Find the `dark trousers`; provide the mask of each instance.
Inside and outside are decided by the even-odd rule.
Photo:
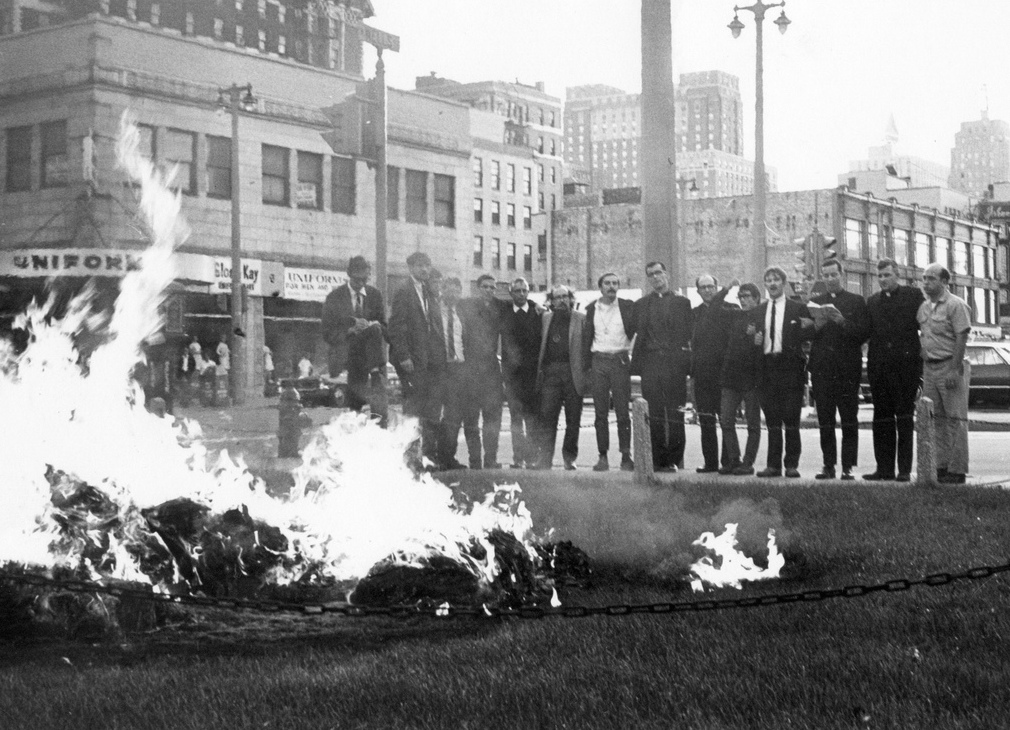
[[[434,463],[438,463],[439,428],[441,407],[440,386],[440,378],[444,368],[417,369],[408,376],[409,380],[404,383],[404,374],[401,374],[401,382],[404,386],[403,412],[405,416],[411,416],[419,419],[421,434],[421,455]]]
[[[514,378],[507,381],[505,387],[510,415],[510,427],[513,450],[513,464],[520,466],[534,466],[538,460],[538,445],[539,431],[536,424],[539,417],[539,401],[535,381],[535,372],[526,378]]]
[[[720,465],[717,429],[717,418],[721,410],[722,389],[720,384],[718,368],[713,368],[711,372],[701,372],[692,376],[695,404],[701,432],[701,445],[705,468],[714,469]],[[726,451],[724,442],[722,464],[726,463]]]
[[[686,381],[687,367],[682,354],[663,351],[645,351],[641,357],[642,394],[649,405],[649,416],[654,468],[659,469],[674,466],[682,467],[686,440],[683,409],[686,398]]]
[[[761,438],[761,422],[760,399],[756,388],[746,391],[723,388],[721,394],[721,412],[720,417],[723,435],[723,459],[722,466],[731,468],[741,465],[752,468],[756,460]],[[744,404],[748,435],[744,453],[742,458],[736,428],[736,413],[742,401]]]
[[[463,426],[469,457],[470,468],[493,467],[497,462],[498,443],[502,417],[502,387],[500,370],[495,369],[464,366],[464,390],[467,394],[463,412]],[[480,455],[483,445],[483,461]]]
[[[540,464],[547,467],[552,463],[556,442],[557,426],[562,406],[564,407],[566,427],[562,447],[562,455],[565,463],[573,463],[577,457],[580,421],[583,403],[582,398],[576,390],[572,376],[570,363],[566,361],[550,363],[544,366],[541,393],[540,426],[542,430],[540,456]]]
[[[464,436],[471,459],[475,448],[479,460],[480,448],[480,434],[476,418],[470,418],[470,413],[474,410],[471,405],[474,390],[463,363],[449,363],[440,381],[439,388],[440,405],[442,413],[439,432],[438,461],[441,466],[455,462],[460,426],[463,426]]]
[[[812,389],[815,402],[820,432],[820,443],[825,467],[834,468],[837,462],[837,444],[835,432],[836,422],[836,410],[841,423],[841,467],[844,472],[857,465],[858,455],[858,402],[859,384],[858,380],[848,380],[828,375],[813,375],[812,380]]]
[[[916,397],[921,383],[921,376],[917,367],[896,363],[881,365],[870,381],[871,393],[874,407],[873,426],[873,442],[877,473],[894,476],[896,456],[898,473],[907,474],[911,472],[914,440],[914,413]]]
[[[795,362],[795,357],[786,359],[779,355],[765,355],[760,396],[768,433],[767,467],[776,470],[797,468],[802,448],[799,429],[805,382],[805,371],[802,365]],[[783,430],[785,450],[783,458]]]
[[[628,354],[593,353],[591,370],[592,390],[595,414],[594,422],[599,455],[606,455],[609,450],[610,436],[608,417],[612,398],[617,423],[619,448],[622,455],[630,455],[631,445],[631,431],[629,405],[630,399],[630,367]]]

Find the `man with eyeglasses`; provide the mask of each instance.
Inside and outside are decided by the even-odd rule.
[[[692,318],[690,300],[671,291],[665,265],[658,260],[646,264],[645,272],[653,291],[635,302],[633,313],[637,335],[632,360],[633,374],[641,375],[642,395],[648,403],[654,470],[659,471],[676,471],[682,467],[686,440],[683,411],[686,398],[686,381],[690,363],[690,345]]]
[[[510,288],[511,301],[503,312],[501,336],[502,350],[502,366],[506,397],[509,408],[513,454],[512,469],[535,468],[538,460],[536,439],[538,435],[536,425],[539,403],[536,383],[537,361],[541,337],[541,314],[528,297],[530,289],[527,281],[521,277],[512,281]]]
[[[728,343],[730,314],[737,307],[724,302],[730,288],[719,288],[717,279],[713,276],[705,274],[696,278],[696,289],[702,301],[693,311],[693,331],[691,345],[691,377],[694,393],[694,404],[700,424],[703,465],[697,468],[697,473],[715,473],[730,463],[724,440],[721,461],[717,431],[717,416],[720,412],[721,398],[720,372]]]

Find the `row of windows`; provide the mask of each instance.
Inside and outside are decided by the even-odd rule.
[[[489,201],[488,206],[490,210],[490,223],[494,225],[501,225],[501,206],[499,201]],[[480,198],[474,198],[474,222],[481,223],[484,221],[484,200]],[[506,203],[506,223],[507,227],[516,227],[516,206],[512,203]],[[528,230],[532,228],[532,206],[523,206],[522,210],[523,216],[523,228]]]
[[[501,254],[501,239],[497,238],[490,239],[489,264],[492,269],[502,269]],[[474,235],[473,265],[477,267],[484,267],[484,237],[480,235]],[[507,242],[505,268],[511,271],[515,271],[517,267],[515,242]],[[523,270],[527,272],[532,271],[532,265],[533,249],[532,244],[523,244]]]
[[[505,109],[506,116],[519,122],[530,122],[530,107],[509,100]],[[553,110],[547,112],[542,108],[538,108],[538,114],[534,115],[534,120],[541,126],[548,126],[553,128],[557,126],[557,121],[556,112]]]
[[[955,240],[918,231],[911,231],[856,219],[845,218],[845,248],[847,257],[870,259],[891,258],[900,264],[923,268],[931,263],[940,263],[953,274],[970,275],[981,278],[993,278],[995,273],[995,249],[986,246]]]

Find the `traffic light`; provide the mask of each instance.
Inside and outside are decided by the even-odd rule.
[[[794,252],[794,256],[798,259],[798,263],[794,264],[793,268],[800,277],[809,278],[811,274],[811,268],[813,263],[811,254],[812,252],[809,237],[802,238],[798,238],[793,241],[797,248]]]
[[[822,265],[831,260],[838,258],[838,253],[836,248],[837,240],[834,238],[821,236],[821,257],[820,261]]]

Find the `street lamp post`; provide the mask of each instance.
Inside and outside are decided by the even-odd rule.
[[[243,321],[245,299],[241,265],[241,192],[239,158],[239,125],[240,111],[248,111],[255,107],[256,100],[252,94],[251,84],[235,85],[218,90],[218,104],[230,111],[232,132],[231,139],[231,287],[230,302],[231,330],[229,336],[230,366],[229,375],[229,389],[233,405],[241,405],[245,400],[245,355]]]
[[[767,236],[766,213],[767,184],[764,161],[763,74],[763,21],[767,10],[776,7],[784,7],[785,2],[767,3],[758,0],[752,6],[734,6],[734,18],[727,26],[731,31],[734,38],[738,38],[744,26],[738,16],[739,11],[748,10],[754,14],[756,33],[756,87],[755,120],[754,205],[755,211],[754,234],[754,250],[752,254],[752,266],[754,270],[754,280],[760,280],[767,263]],[[791,21],[787,18],[783,9],[778,19],[774,21],[781,33],[785,33]]]

